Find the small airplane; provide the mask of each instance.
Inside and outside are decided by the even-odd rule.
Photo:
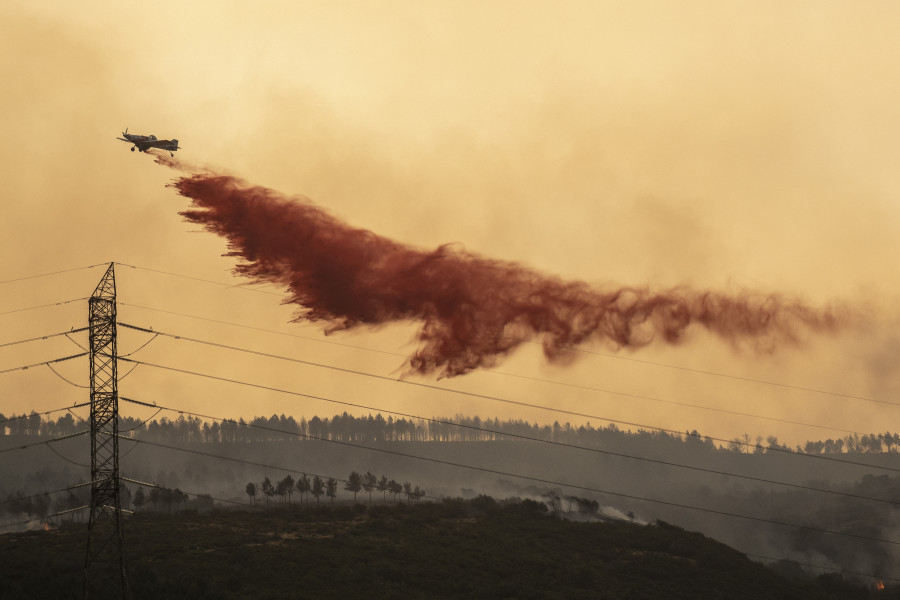
[[[175,156],[173,152],[179,150],[178,139],[164,140],[159,140],[153,135],[146,136],[135,134],[129,134],[127,127],[122,135],[125,136],[115,139],[134,144],[131,149],[132,153],[136,148],[140,151],[145,152],[151,148],[156,148],[170,151],[171,156]]]

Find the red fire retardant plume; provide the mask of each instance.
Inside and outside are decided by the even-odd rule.
[[[603,289],[539,274],[517,264],[488,259],[448,245],[427,252],[345,224],[303,198],[288,198],[270,189],[250,186],[234,177],[206,173],[183,176],[172,184],[180,194],[193,200],[192,208],[181,213],[186,219],[228,239],[230,255],[242,259],[235,271],[255,281],[288,286],[291,301],[300,307],[296,320],[323,322],[328,331],[399,321],[420,321],[419,348],[409,360],[411,371],[456,376],[478,367],[489,366],[527,340],[539,338],[549,360],[560,360],[577,345],[589,339],[601,340],[619,348],[642,346],[656,339],[677,344],[694,324],[735,343],[745,340],[767,348],[778,342],[795,340],[801,329],[820,331],[837,328],[839,319],[834,311],[820,311],[778,296],[747,293],[735,295],[679,289],[655,292],[642,288]]]

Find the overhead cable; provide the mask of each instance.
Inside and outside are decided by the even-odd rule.
[[[135,330],[185,341],[281,360],[373,378],[394,383],[399,383],[455,393],[467,393],[435,385],[403,379],[399,379],[362,371],[334,366],[280,355],[253,350],[237,346],[213,342],[170,333],[152,330],[120,322],[120,326]],[[484,372],[493,373],[592,391],[632,398],[740,416],[831,431],[853,434],[863,434],[861,432],[840,428],[730,410],[661,399],[636,394],[531,377],[522,375],[488,370]]]
[[[62,460],[69,463],[79,467],[86,468],[91,468],[90,464],[81,463],[76,461],[71,458],[64,455],[59,452],[52,446],[49,443],[44,445],[48,450]]]
[[[239,284],[219,282],[205,279],[193,276],[186,275],[144,267],[132,265],[119,262],[115,262],[116,265],[171,276],[197,281],[222,287],[243,290],[270,295],[284,296],[283,293],[249,287],[252,283]]]
[[[621,360],[685,371],[706,375],[753,383],[830,396],[876,403],[900,406],[900,403],[850,394],[771,381],[767,380],[727,374],[706,370],[662,363],[618,355],[597,352],[583,349],[573,348],[573,351]]]
[[[87,355],[89,352],[84,352],[78,354],[42,362],[1,370],[0,369],[0,374],[23,370],[40,366],[67,361]]]
[[[40,305],[24,308],[18,309],[2,312],[0,312],[0,316],[44,308],[69,304],[75,302],[83,301],[89,299],[89,297],[82,297],[53,303]]]
[[[761,483],[786,487],[888,504],[894,506],[900,506],[900,501],[867,496],[834,490],[768,479],[709,468],[701,467],[607,450],[506,432],[448,421],[403,413],[382,410],[382,412],[439,424],[478,431],[506,437],[609,456],[628,459],[671,467],[685,469],[715,475],[733,477]],[[381,451],[369,446],[340,441],[252,423],[244,423],[246,427],[313,440],[331,443],[337,443],[367,450]],[[147,406],[152,406],[159,409],[211,420],[239,424],[235,420],[141,402],[121,396],[121,401]],[[136,427],[127,431],[133,431]]]
[[[762,555],[747,552],[743,552],[746,556],[767,561],[774,562],[786,561],[793,564],[812,568],[828,572],[840,573],[857,577],[863,577],[873,579],[880,579],[884,581],[893,581],[900,582],[900,578],[875,576],[869,573],[864,573],[856,571],[852,571],[841,569],[831,566],[802,562],[790,558],[782,557],[781,558]]]
[[[422,457],[384,449],[366,448],[371,450],[439,464],[524,480],[544,484],[656,504],[682,509],[779,526],[857,539],[865,541],[895,545],[900,545],[900,541],[867,536],[850,532],[833,530],[726,511],[690,505],[586,486],[519,474],[432,458]],[[119,436],[124,440],[178,451],[267,468],[295,471],[294,469],[264,464],[171,445]]]
[[[818,394],[878,403],[893,404],[900,404],[868,397],[777,382],[763,379],[753,378],[646,360],[614,354],[604,353],[574,347],[569,349],[574,352],[668,368],[724,378]],[[306,336],[297,335],[220,320],[210,319],[204,317],[121,302],[121,304],[147,310],[180,316],[275,334],[289,336],[312,341],[318,343],[330,344],[405,358],[407,355],[394,352]],[[537,378],[526,377],[526,378],[558,385],[570,385],[564,382]],[[506,372],[483,368],[475,369],[484,372],[517,376]],[[516,338],[524,343],[538,344],[542,343],[531,340]]]
[[[677,430],[569,410],[555,408],[476,393],[450,389],[417,382],[402,381],[409,384],[442,391],[519,406],[614,423],[646,430],[658,431],[680,436],[691,435]],[[342,401],[280,388],[197,372],[185,369],[126,358],[121,360],[161,369],[259,389],[369,410],[382,410],[377,408],[350,402]],[[789,449],[770,446],[767,451],[784,453],[794,456],[827,461],[874,469],[900,472],[900,468],[895,468],[858,462],[825,455],[797,453]],[[709,436],[702,436],[703,438],[726,444],[736,444],[743,447],[754,448],[754,443],[737,440],[730,440]],[[395,381],[389,378],[371,374],[364,374],[368,376]],[[340,371],[353,372],[352,370],[335,367],[329,367]]]
[[[407,355],[398,353],[329,340],[258,327],[221,320],[213,319],[179,312],[160,309],[119,301],[118,304],[125,306],[184,317],[193,319],[261,332],[311,341],[317,343],[339,346],[405,358]],[[136,330],[154,333],[154,329],[140,328]],[[120,322],[119,325],[125,325]]]
[[[26,496],[9,496],[4,500],[0,500],[0,504],[5,504],[21,500],[25,500],[47,495],[51,495],[92,485],[92,482],[87,482],[83,483],[77,484],[58,489],[36,493]]]
[[[0,528],[9,528],[20,525],[28,524],[36,522],[46,522],[50,519],[63,516],[84,510],[89,509],[89,505],[84,505],[76,508],[65,510],[38,518],[31,519],[8,523],[0,524]]]
[[[190,496],[199,497],[203,496],[208,497],[213,500],[218,501],[223,503],[234,504],[242,506],[251,506],[249,503],[238,501],[214,497],[208,494],[204,494],[185,491],[178,488],[183,494]],[[132,479],[124,476],[120,476],[119,480],[124,481],[142,486],[159,489],[170,489],[170,488],[152,483]]]
[[[0,453],[4,453],[19,450],[23,450],[37,446],[58,442],[63,440],[81,436],[89,433],[89,430],[83,431],[67,435],[52,438],[22,445],[17,445],[0,449]]]
[[[1,281],[0,284],[4,284],[45,277],[65,273],[94,268],[100,266],[106,266],[110,263],[100,263],[98,264],[85,266],[68,269],[47,273],[27,276]]]
[[[78,408],[90,405],[90,402],[86,402],[67,407],[38,412],[33,411],[28,414],[24,414],[7,418],[0,420],[0,425],[9,422],[28,418],[34,415],[49,415],[58,412],[66,411],[74,408]]]
[[[0,348],[36,341],[40,341],[49,339],[60,336],[67,336],[71,333],[76,333],[88,330],[88,326],[83,328],[75,329],[74,328],[69,331],[50,334],[42,336],[0,344]]]
[[[81,385],[74,382],[65,377],[55,370],[49,362],[46,366],[59,378],[65,382],[75,387],[87,389],[91,386],[85,385]]]

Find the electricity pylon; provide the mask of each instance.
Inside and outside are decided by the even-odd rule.
[[[91,473],[92,481],[89,526],[84,571],[84,598],[127,598],[127,587],[118,462],[118,415],[116,297],[114,263],[111,263],[89,300],[90,409]]]

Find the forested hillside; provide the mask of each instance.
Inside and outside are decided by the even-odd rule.
[[[424,502],[483,494],[534,499],[558,514],[579,515],[579,501],[595,507],[588,518],[649,523],[659,519],[703,533],[745,552],[884,577],[900,576],[896,568],[894,532],[900,529],[900,453],[893,434],[853,436],[789,448],[772,439],[713,440],[696,432],[623,431],[615,427],[548,425],[457,416],[429,421],[343,415],[297,420],[284,416],[218,423],[187,417],[141,421],[124,418],[120,426],[120,464],[126,504],[141,511],[160,511],[292,500],[288,494],[265,495],[266,480],[274,491],[285,478],[323,482],[321,501],[391,503],[421,498]],[[0,519],[9,524],[83,506],[89,488],[68,488],[89,481],[89,452],[84,425],[68,414],[53,420],[34,414],[21,418],[3,417],[0,448],[10,460],[0,461]],[[366,474],[396,486],[391,493],[358,496],[347,483],[353,473]],[[145,502],[132,505],[140,493]],[[251,485],[258,495],[247,494]]]
[[[273,510],[140,515],[130,520],[127,529],[130,587],[134,600],[169,598],[400,598],[469,599],[473,598],[596,599],[798,599],[838,600],[899,597],[890,589],[877,591],[875,583],[851,582],[837,573],[812,578],[800,575],[796,564],[777,565],[779,572],[763,567],[727,546],[660,521],[641,526],[623,522],[579,523],[553,518],[543,504],[531,501],[496,501],[483,495],[470,501],[454,500],[413,505]],[[14,534],[3,542],[16,548],[0,565],[5,598],[79,598],[85,535],[83,527],[66,527],[57,531]]]

